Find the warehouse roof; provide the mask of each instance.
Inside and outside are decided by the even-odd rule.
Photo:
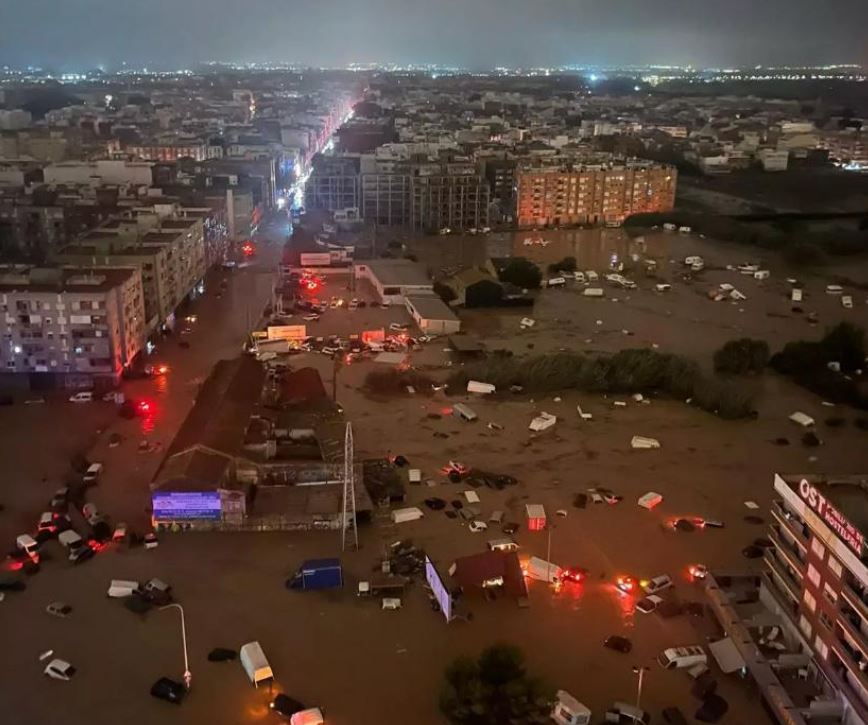
[[[433,320],[439,320],[458,321],[457,317],[451,309],[443,302],[441,298],[435,295],[407,295],[405,298],[407,303],[424,319]]]
[[[405,259],[379,259],[365,261],[363,265],[368,267],[380,283],[385,286],[431,286],[432,284],[425,268],[422,264]]]

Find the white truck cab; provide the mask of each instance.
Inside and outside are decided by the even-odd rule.
[[[660,653],[657,658],[657,662],[665,669],[677,669],[690,668],[700,664],[707,664],[707,655],[702,646],[697,645],[695,646],[688,646],[669,648]]]

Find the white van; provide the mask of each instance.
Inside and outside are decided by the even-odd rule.
[[[103,470],[103,464],[99,463],[91,463],[83,477],[83,482],[88,485],[92,485],[97,482]]]
[[[575,282],[584,283],[586,280],[585,275],[583,272],[579,271],[575,271],[573,274]]]
[[[519,546],[515,541],[507,538],[498,539],[487,541],[488,550],[493,551],[498,551],[513,552],[518,550]]]
[[[564,286],[566,283],[566,279],[563,277],[554,277],[546,281],[546,287],[553,287]]]
[[[240,661],[251,682],[257,687],[262,682],[268,683],[274,679],[273,672],[258,641],[245,643],[240,650]]]
[[[697,645],[695,646],[686,646],[682,647],[668,648],[658,655],[657,662],[665,669],[677,669],[690,668],[700,664],[707,664],[707,656],[702,646]]]
[[[550,583],[554,583],[560,580],[564,571],[558,566],[552,563],[537,557],[531,557],[526,567],[525,572],[529,578]]]
[[[22,534],[17,537],[16,541],[18,549],[24,551],[29,556],[34,557],[38,552],[38,543],[30,534]]]
[[[556,699],[550,716],[552,720],[560,725],[590,725],[591,721],[591,710],[566,691],[560,690],[556,694]]]
[[[592,287],[588,287],[583,290],[582,295],[588,297],[604,297],[605,293],[602,288]]]
[[[598,281],[599,277],[597,272],[588,269],[585,273],[586,279],[587,277],[588,282],[594,282]]]
[[[88,391],[89,392],[79,392],[74,394],[69,398],[69,402],[78,403],[89,402],[93,402],[93,393]]]
[[[122,598],[131,596],[139,587],[139,583],[137,581],[127,580],[112,580],[110,586],[107,591],[107,596],[111,598]]]

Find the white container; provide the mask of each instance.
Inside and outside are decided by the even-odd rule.
[[[639,506],[651,510],[661,503],[662,503],[664,497],[660,494],[652,491],[642,495],[637,502]]]
[[[417,507],[406,507],[408,508],[396,509],[391,512],[391,518],[394,523],[402,523],[415,521],[422,518],[425,514]]]
[[[131,596],[139,587],[139,583],[137,581],[127,580],[112,580],[110,586],[107,591],[107,596],[113,598],[122,598]]]
[[[496,392],[496,387],[495,385],[478,381],[470,380],[467,385],[467,392],[471,393],[486,394],[490,394]]]
[[[255,641],[243,645],[240,650],[240,661],[251,682],[257,687],[262,682],[268,682],[274,679],[273,671],[266,658],[259,642]]]

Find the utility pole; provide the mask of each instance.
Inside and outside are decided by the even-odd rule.
[[[337,385],[338,377],[342,364],[342,354],[340,351],[333,354],[333,365],[332,388],[332,396],[333,402],[337,403]]]
[[[553,526],[551,522],[547,520],[546,526],[547,536],[547,553],[546,557],[547,567],[547,578],[551,584],[552,573],[551,570],[552,566],[551,561],[551,534]]]

